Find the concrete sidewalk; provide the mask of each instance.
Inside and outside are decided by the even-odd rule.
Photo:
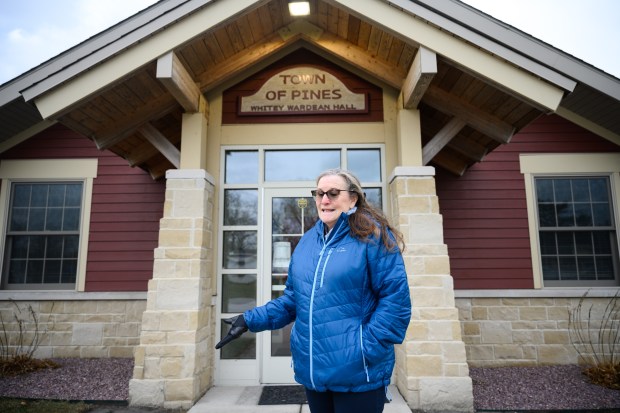
[[[305,404],[301,405],[297,404],[285,405],[257,405],[262,391],[262,386],[242,387],[216,387],[210,389],[187,413],[268,413],[310,413],[309,407]],[[398,391],[395,385],[391,385],[389,389],[393,397],[392,402],[385,405],[384,413],[411,413],[411,411]]]

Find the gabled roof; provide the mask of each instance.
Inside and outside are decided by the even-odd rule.
[[[157,75],[158,67],[173,62],[192,80],[196,93],[208,94],[256,71],[292,51],[304,47],[358,73],[373,82],[400,92],[405,106],[420,109],[425,161],[460,174],[541,114],[555,112],[620,145],[620,80],[455,0],[311,0],[312,15],[301,19],[289,17],[286,0],[163,0],[0,87],[0,152],[52,122],[60,122],[94,140],[100,149],[110,149],[158,178],[175,165],[174,153],[180,143],[180,115],[190,109],[171,80]]]

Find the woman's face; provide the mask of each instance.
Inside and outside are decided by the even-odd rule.
[[[347,212],[354,207],[357,200],[357,194],[347,191],[348,188],[345,179],[337,175],[328,175],[321,178],[318,182],[317,189],[327,193],[330,189],[343,190],[332,200],[326,193],[322,197],[316,196],[315,200],[319,217],[324,224],[330,229],[334,226],[342,212]]]

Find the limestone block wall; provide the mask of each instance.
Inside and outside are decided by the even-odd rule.
[[[569,310],[576,308],[580,298],[579,293],[572,293],[573,297],[518,297],[456,298],[456,306],[469,367],[532,366],[582,363],[570,337],[568,316]],[[64,358],[68,357],[99,358],[117,357],[132,358],[139,343],[143,313],[146,308],[146,299],[102,299],[91,295],[91,299],[44,301],[29,300],[9,301],[0,301],[0,315],[5,325],[0,334],[6,331],[11,350],[17,345],[19,329],[14,316],[24,321],[25,342],[30,344],[36,328],[30,314],[30,309],[37,315],[40,340],[34,356],[40,358]],[[444,349],[420,345],[417,351],[410,342],[409,349],[420,353],[410,367],[415,374],[428,375],[434,370],[439,372],[439,359],[445,350],[447,356],[459,354],[460,348],[452,350],[449,345]],[[445,335],[450,331],[439,324],[426,326],[417,319],[425,317],[416,310],[407,341],[416,340],[430,333],[435,336]],[[588,297],[584,302],[584,308],[592,308],[591,316],[593,327],[597,326],[611,297]],[[413,288],[442,288],[430,277],[412,275],[409,280]],[[405,377],[407,362],[407,345],[397,348],[397,369],[400,376]],[[424,299],[437,300],[432,294],[416,295],[418,304],[422,305]],[[597,334],[595,327],[592,333]]]
[[[205,170],[167,170],[166,193],[164,216],[160,222],[159,244],[155,251],[153,277],[148,283],[147,305],[143,315],[140,342],[136,349],[134,375],[129,387],[130,405],[160,407],[173,409],[191,407],[213,383],[214,355],[214,345],[213,276],[213,245],[214,179]]]
[[[465,346],[461,336],[461,327],[456,306],[447,248],[443,241],[443,228],[435,188],[434,169],[429,167],[399,167],[390,181],[390,192],[392,196],[392,217],[398,217],[398,227],[405,239],[406,249],[403,255],[408,276],[412,301],[412,317],[404,343],[397,348],[396,383],[411,409],[415,411],[438,412],[448,411],[459,412],[473,412],[473,391],[466,358]]]
[[[10,355],[20,343],[19,333],[21,324],[22,338],[21,343],[28,348],[37,347],[34,356],[38,358],[107,358],[112,357],[133,358],[135,348],[139,342],[143,312],[146,306],[146,299],[127,300],[91,300],[23,301],[0,301],[0,315],[4,324],[0,327],[0,335],[7,333]],[[40,338],[37,345],[33,340],[37,332]]]
[[[468,364],[473,367],[526,366],[570,364],[583,363],[573,343],[578,344],[569,332],[569,312],[575,310],[581,299],[580,292],[576,291],[571,293],[572,297],[561,297],[558,291],[558,297],[528,297],[525,291],[522,297],[458,298],[456,304],[459,312],[466,349]],[[584,298],[582,306],[582,321],[590,320],[590,330],[585,329],[585,323],[581,323],[584,336],[594,344],[598,344],[599,329],[613,290]],[[582,354],[590,354],[586,346],[579,347]],[[534,295],[542,293],[529,292]],[[619,322],[616,315],[615,323]]]

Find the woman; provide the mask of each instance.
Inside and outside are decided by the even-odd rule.
[[[284,294],[263,306],[255,308],[227,321],[233,325],[229,333],[215,348],[219,348],[248,330],[255,332],[278,329],[294,321],[290,342],[296,381],[305,386],[310,409],[314,413],[345,412],[382,412],[395,361],[394,345],[403,341],[410,318],[411,307],[408,283],[401,252],[404,243],[399,232],[390,226],[382,213],[367,203],[359,181],[354,175],[344,170],[335,169],[323,172],[317,179],[317,188],[311,192],[315,198],[319,219],[314,227],[304,234],[292,255]]]

